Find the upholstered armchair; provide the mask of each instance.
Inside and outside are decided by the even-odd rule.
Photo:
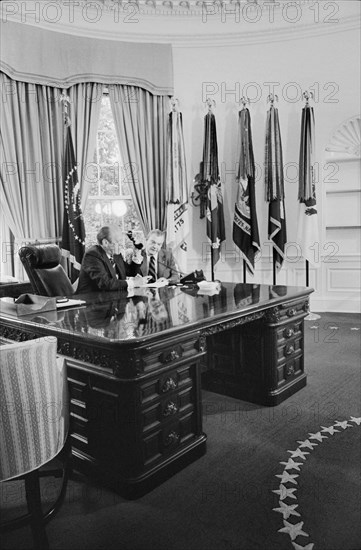
[[[70,449],[67,439],[69,419],[66,366],[64,359],[57,357],[57,338],[46,337],[24,342],[0,345],[0,356],[1,360],[0,379],[0,481],[10,483],[24,480],[28,514],[9,520],[0,522],[0,531],[12,530],[30,522],[34,541],[34,548],[45,550],[48,546],[45,524],[55,513],[64,499],[68,476]],[[57,501],[44,514],[42,507],[39,477],[45,475],[39,469],[55,458],[59,459],[59,453],[65,455],[62,468],[54,471],[46,469],[45,474],[58,476],[61,471],[62,483]]]

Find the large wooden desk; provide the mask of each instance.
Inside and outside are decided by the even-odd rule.
[[[205,452],[207,438],[202,429],[201,370],[206,366],[203,383],[205,388],[265,405],[276,405],[306,385],[303,355],[303,320],[308,310],[308,297],[313,289],[263,285],[223,284],[219,295],[199,297],[193,289],[161,288],[158,296],[126,297],[126,293],[99,293],[83,296],[88,302],[84,307],[20,317],[8,313],[0,305],[1,328],[0,335],[4,338],[20,341],[46,335],[58,337],[58,352],[66,357],[70,394],[71,434],[74,461],[77,469],[97,476],[128,498],[135,498],[148,491]]]

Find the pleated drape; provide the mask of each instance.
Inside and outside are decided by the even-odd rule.
[[[146,235],[151,229],[158,228],[164,230],[166,222],[166,196],[165,173],[166,130],[167,110],[170,99],[166,96],[155,96],[141,88],[123,85],[111,85],[108,90],[123,164],[123,176],[128,184],[137,213]]]
[[[97,131],[103,94],[103,85],[96,83],[82,83],[73,86],[67,90],[70,100],[70,109],[71,129],[74,147],[75,157],[78,168],[78,177],[80,186],[81,198],[81,208],[84,213],[88,195],[93,179],[93,171],[90,169],[94,161],[94,155],[96,144]]]
[[[15,253],[16,275],[20,274],[16,251],[24,242],[45,239],[59,239],[62,233],[63,209],[63,166],[65,130],[64,126],[63,105],[60,101],[61,90],[57,88],[14,81],[4,74],[0,73],[1,94],[0,167],[0,187],[1,209],[7,224],[15,237]],[[84,209],[91,184],[92,173],[89,169],[94,159],[97,132],[103,89],[103,84],[85,83],[70,87],[67,92],[70,99],[70,115],[80,184],[82,209]]]
[[[0,195],[2,210],[5,220],[15,237],[15,250],[25,241],[32,241],[38,239],[58,238],[61,233],[62,213],[61,158],[63,145],[63,128],[62,107],[59,101],[59,90],[50,87],[13,81],[0,72],[1,102],[0,161]],[[17,254],[15,254],[15,263],[17,263]]]

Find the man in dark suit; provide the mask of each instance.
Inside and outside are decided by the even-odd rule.
[[[162,282],[175,283],[180,281],[180,274],[178,268],[171,250],[162,248],[163,242],[164,244],[165,234],[161,230],[155,229],[150,232],[145,243],[145,247],[141,250],[136,249],[136,253],[133,260],[137,264],[135,267],[135,272],[143,276],[150,276],[151,278],[150,282]]]
[[[78,285],[76,293],[84,293],[92,291],[102,291],[130,290],[134,287],[142,286],[146,281],[139,276],[135,277],[137,266],[133,263],[129,264],[125,263],[121,254],[114,254],[115,246],[117,239],[119,229],[114,226],[107,226],[101,228],[97,236],[98,244],[90,247],[86,252],[83,258],[80,272]]]

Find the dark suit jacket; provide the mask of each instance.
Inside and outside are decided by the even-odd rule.
[[[134,276],[135,264],[129,265],[125,263],[121,254],[114,255],[114,259],[120,274],[120,278],[116,278],[116,272],[103,248],[99,245],[93,245],[86,252],[83,259],[80,272],[78,285],[76,294],[102,290],[111,291],[123,289],[127,288],[126,276]]]
[[[163,277],[167,279],[171,282],[179,282],[180,278],[180,274],[178,271],[177,267],[172,251],[168,249],[160,249],[158,253],[157,262],[157,278]],[[142,251],[143,260],[142,263],[137,265],[136,272],[143,276],[148,275],[148,265],[146,253],[144,249]]]

